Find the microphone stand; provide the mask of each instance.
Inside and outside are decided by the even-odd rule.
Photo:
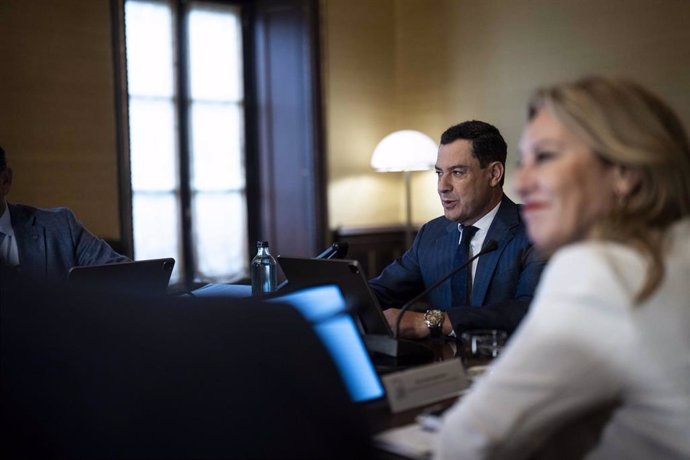
[[[398,363],[406,362],[407,363],[426,363],[432,361],[434,356],[433,350],[423,342],[396,338],[388,335],[376,334],[364,334],[362,338],[368,351],[389,358],[393,358]]]

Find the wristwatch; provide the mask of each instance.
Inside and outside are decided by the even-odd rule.
[[[441,337],[442,328],[445,317],[444,311],[437,309],[428,309],[424,314],[424,320],[426,325],[429,329],[431,337]]]

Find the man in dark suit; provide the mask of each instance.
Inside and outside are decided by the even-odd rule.
[[[71,211],[65,208],[41,209],[18,204],[8,204],[5,199],[12,185],[12,169],[7,166],[5,151],[0,146],[0,263],[18,268],[25,275],[36,278],[65,279],[71,266],[93,265],[128,261],[128,258],[117,253],[103,240],[97,237],[84,228]]]
[[[398,259],[385,268],[370,284],[380,301],[389,324],[395,329],[401,306],[481,250],[488,241],[495,241],[498,248],[480,257],[427,295],[425,312],[406,312],[399,328],[402,337],[421,338],[433,334],[457,334],[470,329],[500,329],[512,332],[526,313],[544,264],[536,255],[528,238],[517,205],[504,195],[503,190],[507,146],[498,129],[486,122],[468,121],[451,127],[442,134],[437,160],[438,191],[445,215],[432,220],[421,227],[411,247]]]

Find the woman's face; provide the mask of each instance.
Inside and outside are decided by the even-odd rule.
[[[538,249],[550,253],[569,243],[585,239],[589,236],[595,222],[608,214],[614,203],[614,168],[606,165],[596,157],[588,145],[562,124],[547,109],[541,109],[525,129],[520,144],[521,161],[515,179],[515,188],[524,204],[522,211],[526,221],[529,235]]]

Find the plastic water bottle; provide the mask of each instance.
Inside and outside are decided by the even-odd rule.
[[[251,275],[252,295],[257,296],[261,296],[275,291],[277,284],[276,261],[269,251],[269,245],[268,241],[257,241],[257,253],[251,262]]]

